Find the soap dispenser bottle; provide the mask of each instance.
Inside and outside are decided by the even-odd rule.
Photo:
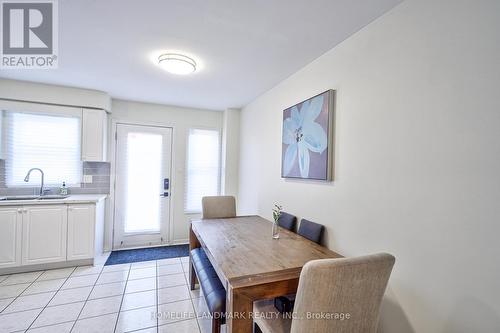
[[[67,188],[65,183],[63,180],[62,186],[60,188],[59,194],[62,195],[67,195],[68,193],[68,188]]]

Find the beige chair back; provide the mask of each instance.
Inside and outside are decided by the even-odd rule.
[[[394,256],[384,253],[351,258],[315,260],[309,262],[302,268],[294,309],[295,318],[292,320],[291,333],[311,332],[360,333],[376,333],[377,329],[380,305],[395,261]],[[328,315],[330,319],[323,316]]]
[[[206,219],[227,218],[236,217],[236,207],[235,198],[232,196],[207,196],[202,198],[202,204],[203,218]]]

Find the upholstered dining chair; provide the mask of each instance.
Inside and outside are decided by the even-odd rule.
[[[298,234],[310,240],[319,244],[320,244],[322,235],[323,234],[324,226],[320,224],[304,219],[302,219],[299,227]]]
[[[236,204],[234,196],[207,196],[202,198],[202,207],[203,219],[208,219],[227,218],[236,217]]]
[[[296,221],[297,220],[295,216],[290,214],[283,211],[282,211],[278,220],[278,222],[279,226],[286,229],[291,231],[295,231]]]
[[[314,260],[307,263],[301,271],[294,309],[292,315],[286,316],[277,312],[272,301],[267,300],[254,302],[254,320],[263,333],[301,333],[305,332],[326,333],[377,333],[380,306],[395,260],[391,254],[383,253],[370,255],[351,258]]]

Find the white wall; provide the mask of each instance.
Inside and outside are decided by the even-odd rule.
[[[241,111],[238,109],[225,109],[223,116],[222,154],[221,175],[221,193],[227,195],[238,196],[238,185],[239,177],[238,179],[239,165],[239,131],[240,115]]]
[[[4,79],[0,79],[0,99],[5,99],[43,103],[56,104],[60,105],[84,107],[103,109],[109,112],[111,105],[111,98],[107,93],[95,90],[86,89],[32,82]]]
[[[254,101],[242,110],[240,151],[239,204],[241,214],[257,213],[270,219],[272,205],[280,202],[288,212],[327,225],[326,245],[348,256],[385,251],[394,254],[397,258],[381,317],[381,331],[398,333],[411,332],[500,332],[500,326],[500,175],[500,97],[500,1],[436,0],[408,0],[403,3]],[[337,89],[335,150],[335,181],[331,183],[283,180],[280,175],[282,109],[330,88]]]
[[[222,122],[223,112],[203,110],[134,102],[113,99],[112,104],[112,118],[114,122],[118,121],[141,124],[150,124],[173,127],[173,136],[171,194],[171,219],[170,224],[173,229],[173,241],[176,243],[186,243],[188,240],[189,224],[189,219],[198,217],[198,215],[184,213],[185,174],[186,148],[189,128],[210,128],[222,130]]]

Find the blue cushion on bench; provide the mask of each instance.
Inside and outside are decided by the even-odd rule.
[[[196,272],[197,277],[205,297],[209,311],[214,315],[215,312],[221,317],[225,311],[226,291],[217,274],[210,262],[203,249],[199,248],[195,249],[191,250],[191,257],[193,266]]]

